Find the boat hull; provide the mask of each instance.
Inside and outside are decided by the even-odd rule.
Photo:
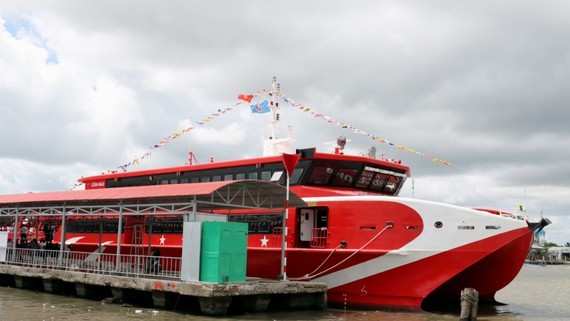
[[[519,272],[533,237],[528,229],[522,228],[440,253],[433,253],[422,259],[378,273],[373,273],[375,264],[380,271],[384,261],[398,259],[402,256],[415,256],[413,252],[402,253],[394,252],[364,251],[330,272],[337,281],[329,285],[327,297],[329,307],[355,309],[396,309],[400,310],[419,309],[428,305],[454,303],[458,300],[461,290],[467,287],[474,288],[480,292],[482,299],[492,300],[496,292],[511,282]],[[301,250],[292,250],[287,253],[289,277],[299,279],[308,274],[324,260],[331,251]],[[248,274],[269,277],[279,272],[279,252],[265,249],[249,249]],[[343,277],[357,272],[363,266],[370,271],[370,276],[354,280],[348,277],[346,283],[342,282]],[[348,251],[333,256],[322,269],[333,266],[335,262],[340,262],[350,255]],[[327,282],[327,276],[312,280]],[[339,282],[344,284],[336,287]],[[423,252],[420,257],[427,255]]]
[[[292,210],[287,226],[291,233],[287,236],[286,267],[286,276],[290,279],[322,282],[328,285],[328,306],[352,309],[417,309],[436,303],[455,302],[464,288],[471,287],[479,291],[481,299],[493,300],[495,293],[513,280],[521,268],[532,242],[532,233],[525,222],[488,213],[445,204],[407,199],[371,196],[357,197],[325,197],[311,200],[319,203],[315,208],[328,210],[327,241],[320,249],[300,240],[300,219],[303,210]],[[249,235],[247,258],[247,276],[275,279],[281,276],[281,235],[253,233]],[[152,244],[161,248],[163,255],[176,257],[181,255],[181,234],[155,235],[149,240],[147,235],[141,244]],[[129,235],[125,235],[124,243],[120,246],[128,248]],[[113,244],[108,244],[106,251],[115,251]],[[77,245],[88,240],[83,238]]]

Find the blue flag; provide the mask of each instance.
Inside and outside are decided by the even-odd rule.
[[[261,102],[256,104],[253,104],[250,106],[252,113],[266,113],[271,111],[267,100],[265,100]]]

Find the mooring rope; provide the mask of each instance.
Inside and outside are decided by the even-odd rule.
[[[338,245],[316,269],[312,272],[301,277],[295,278],[289,278],[292,280],[310,280],[315,278],[335,268],[344,263],[366,247],[383,233],[384,231],[393,227],[393,223],[388,222],[384,228],[375,235],[367,242],[362,246],[350,255],[336,264],[330,267],[325,270],[315,274],[314,273],[320,269],[329,259],[336,251],[340,247],[343,245],[342,243]]]

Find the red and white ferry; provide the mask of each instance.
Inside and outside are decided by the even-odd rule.
[[[458,298],[462,289],[470,287],[479,291],[481,300],[493,300],[496,292],[511,282],[521,269],[532,242],[534,225],[519,217],[502,215],[498,211],[475,209],[397,196],[410,172],[409,168],[395,161],[364,156],[345,155],[337,149],[335,153],[324,153],[311,148],[295,151],[301,157],[291,177],[290,189],[307,203],[308,207],[290,208],[287,220],[287,277],[324,282],[328,285],[328,305],[353,309],[400,308],[421,308],[435,302]],[[277,177],[280,184],[285,184],[284,166],[277,146],[284,145],[278,140],[268,140],[265,147],[264,157],[95,176],[80,179],[88,189],[164,184],[191,184],[203,182],[231,180],[270,180]],[[275,278],[280,276],[282,214],[232,212],[228,220],[249,223],[247,275],[254,277]],[[171,252],[181,251],[181,237],[171,237],[182,232],[180,219],[160,225],[153,224],[152,244],[160,244],[158,238],[169,238],[169,248]]]
[[[302,155],[291,178],[291,191],[299,196],[310,206],[290,209],[286,225],[289,231],[287,238],[287,277],[325,282],[328,286],[328,305],[352,308],[417,308],[433,300],[441,302],[442,298],[457,298],[463,288],[472,287],[480,292],[480,299],[492,300],[496,292],[511,282],[521,269],[533,239],[533,233],[528,221],[480,210],[397,196],[409,173],[409,167],[390,161],[359,156],[316,152],[313,148],[296,151]],[[159,184],[191,184],[201,182],[250,179],[269,180],[275,173],[284,171],[281,155],[265,157],[95,176],[80,179],[87,188],[107,188]],[[280,273],[281,234],[282,214],[236,213],[228,215],[230,221],[248,222],[249,227],[247,275],[253,277],[276,278]],[[153,221],[153,244],[160,244],[159,238],[168,238],[169,256],[180,250],[182,237],[173,237],[182,233],[182,219],[172,219],[162,224]]]
[[[290,190],[307,203],[306,207],[290,208],[285,224],[288,231],[286,239],[287,278],[325,282],[328,286],[327,298],[330,307],[342,307],[350,309],[403,309],[426,308],[429,304],[458,298],[462,289],[470,287],[479,291],[481,300],[493,300],[496,292],[511,282],[521,269],[533,240],[534,225],[516,216],[506,216],[494,211],[468,208],[453,205],[397,196],[410,173],[409,168],[399,162],[365,156],[346,155],[339,150],[333,153],[318,152],[314,147],[295,151],[301,156],[291,176]],[[285,184],[283,159],[278,148],[282,140],[268,140],[263,157],[93,176],[79,179],[87,189],[94,189],[172,184],[195,184],[203,182],[246,180],[274,181]],[[234,211],[228,215],[228,220],[248,223],[247,277],[281,278],[281,250],[282,214]],[[137,243],[158,246],[164,256],[180,256],[182,245],[182,217],[166,217],[144,221],[143,235],[137,239]],[[74,226],[74,221],[70,219],[67,223],[67,239],[74,239],[76,246],[103,243],[110,246],[117,241],[117,226],[110,222],[101,235],[100,224]],[[121,246],[129,247],[129,235],[125,234]]]

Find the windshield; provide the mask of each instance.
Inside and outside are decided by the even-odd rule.
[[[307,181],[307,185],[315,185],[337,187],[351,187],[385,194],[396,195],[405,181],[406,176],[405,174],[378,167],[355,162],[336,162],[328,161],[314,166]]]

